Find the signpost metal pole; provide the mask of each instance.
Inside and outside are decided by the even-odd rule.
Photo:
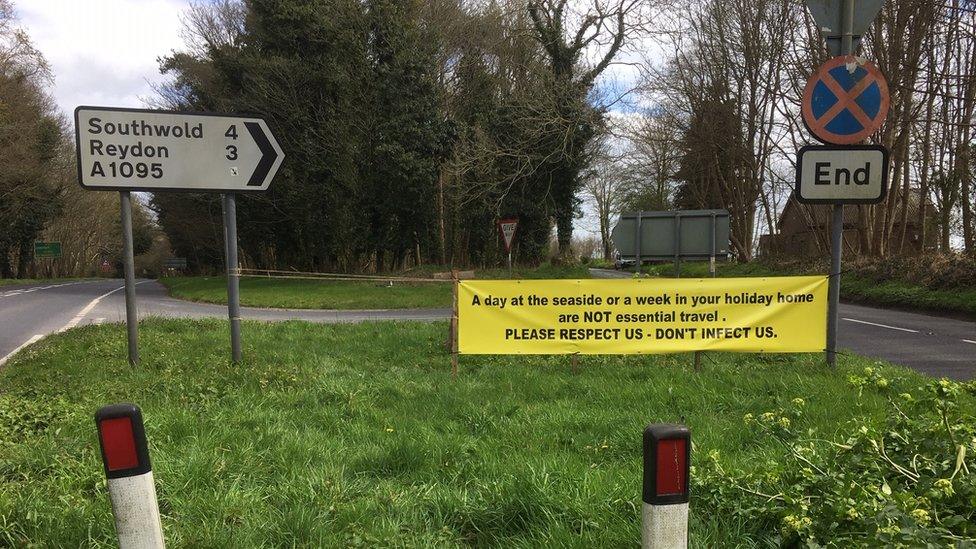
[[[120,203],[123,240],[123,261],[126,313],[126,320],[128,344],[128,358],[131,365],[137,365],[139,361],[137,328],[138,330],[136,307],[135,283],[134,278],[134,253],[130,191],[120,191]]]
[[[681,217],[680,214],[674,217],[674,260],[675,278],[680,278],[681,235],[680,236],[681,228]]]
[[[642,245],[641,238],[642,229],[641,224],[643,211],[637,211],[636,228],[635,244],[636,258],[636,271],[639,275],[641,271],[641,249]]]
[[[497,224],[500,235],[502,238],[505,246],[507,257],[507,263],[509,278],[513,277],[512,252],[512,245],[514,240],[514,236],[517,229],[518,219],[516,218],[510,218],[508,219],[500,219]]]
[[[236,195],[232,193],[223,194],[223,207],[225,231],[228,307],[231,335],[232,361],[237,364],[242,359],[240,326],[239,279],[238,244],[236,216]]]
[[[715,213],[711,213],[710,247],[709,271],[712,278],[716,277],[717,272],[716,265],[717,221]]]
[[[829,307],[827,334],[827,350],[826,354],[827,364],[833,368],[836,364],[836,344],[838,324],[839,304],[839,293],[842,249],[844,208],[844,204],[834,204],[832,208],[831,262],[830,277],[828,284],[828,309]]]
[[[284,159],[284,153],[264,120],[250,116],[230,115],[219,113],[194,113],[108,107],[79,106],[75,111],[75,138],[79,184],[86,189],[120,191],[125,244],[124,257],[130,362],[137,363],[135,298],[130,191],[149,191],[161,190],[190,192],[213,191],[225,193],[223,198],[228,286],[228,311],[231,327],[232,358],[236,362],[241,360],[239,290],[235,192],[266,191]],[[134,151],[144,151],[131,161],[119,162],[118,151]]]
[[[828,316],[826,360],[830,367],[836,367],[836,343],[838,326],[840,281],[843,239],[844,209],[844,204],[836,204],[832,206],[831,239],[831,262],[830,277],[828,285],[828,304],[829,312]],[[853,40],[854,0],[844,0],[842,10],[842,30],[841,55],[853,55]]]

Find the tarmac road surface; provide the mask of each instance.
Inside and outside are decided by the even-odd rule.
[[[0,367],[17,351],[49,334],[81,325],[125,322],[124,282],[120,279],[99,279],[88,281],[75,281],[59,283],[0,287]],[[300,320],[325,323],[356,322],[371,320],[431,321],[449,318],[450,309],[327,310],[269,309],[244,307],[241,314],[244,319],[271,321]],[[140,319],[152,316],[174,318],[227,318],[227,306],[192,302],[169,297],[164,286],[154,280],[138,279],[136,287],[137,312]]]
[[[839,347],[843,350],[904,365],[931,376],[963,380],[976,379],[976,322],[842,303],[840,311]],[[125,312],[123,282],[117,278],[96,280],[0,287],[0,367],[19,349],[52,333],[79,325],[124,322]],[[447,319],[450,313],[449,309],[337,310],[264,309],[244,307],[242,312],[245,319],[270,321],[301,320],[326,323],[355,322],[374,320],[428,321]],[[226,306],[190,302],[169,297],[164,287],[154,280],[137,280],[138,317],[157,316],[175,318],[227,318]],[[596,278],[622,278],[630,274],[610,270],[590,269]]]
[[[918,371],[937,378],[945,377],[958,380],[976,379],[976,322],[967,321],[924,314],[842,303],[839,311],[838,346],[841,352],[849,352],[885,360],[892,363],[910,367]],[[594,278],[629,278],[632,273],[603,269],[589,269]]]

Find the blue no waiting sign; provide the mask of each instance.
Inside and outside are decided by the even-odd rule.
[[[804,93],[802,105],[802,115],[805,125],[816,138],[826,143],[838,145],[851,145],[861,142],[879,129],[887,116],[890,102],[889,90],[883,75],[875,65],[867,61],[859,61],[849,56],[839,56],[830,60],[814,73],[808,81]]]

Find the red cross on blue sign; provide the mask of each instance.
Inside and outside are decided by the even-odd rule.
[[[814,73],[808,81],[803,95],[802,114],[805,125],[816,138],[826,143],[838,145],[850,145],[859,143],[881,128],[888,113],[890,98],[885,78],[874,64],[847,56],[839,56],[830,60]]]

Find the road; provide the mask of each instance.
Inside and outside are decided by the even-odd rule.
[[[102,279],[91,281],[0,287],[0,367],[19,349],[52,333],[81,325],[125,322],[125,307],[123,281],[116,279]],[[301,320],[325,323],[356,322],[375,320],[430,321],[449,318],[450,309],[394,310],[315,310],[269,309],[244,307],[241,312],[244,319],[270,321]],[[169,297],[164,286],[153,280],[137,280],[136,290],[138,318],[152,317],[185,318],[227,318],[226,306],[190,302]]]
[[[841,350],[876,358],[909,367],[934,377],[945,377],[958,380],[976,379],[976,322],[842,303],[839,312],[838,346]],[[589,269],[594,278],[630,278],[631,273],[603,269]]]
[[[976,322],[848,304],[841,304],[839,342],[841,349],[907,366],[932,376],[963,380],[976,378]],[[18,349],[51,333],[81,325],[124,321],[124,294],[121,280],[103,280],[17,286],[0,288],[0,367]],[[329,323],[375,320],[412,320],[429,321],[449,318],[449,309],[351,311],[267,309],[244,307],[244,319],[271,321],[296,320]],[[226,318],[225,306],[189,302],[168,297],[164,286],[152,280],[139,280],[136,286],[139,318],[151,316],[178,318]],[[592,276],[606,278],[628,277],[627,273],[592,268]]]

